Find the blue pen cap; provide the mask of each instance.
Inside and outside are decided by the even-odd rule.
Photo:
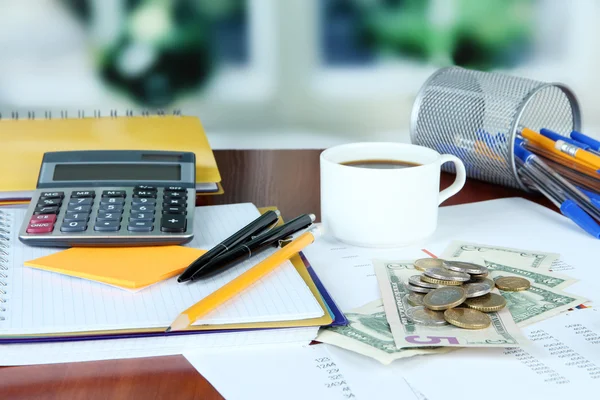
[[[600,209],[600,194],[587,190],[579,186],[577,186],[577,190],[578,189],[583,193],[589,197],[592,203],[596,208]]]
[[[515,138],[515,145],[514,152],[515,156],[516,156],[524,162],[526,162],[529,158],[533,156],[533,153],[532,153],[523,147],[523,139],[519,138]]]
[[[600,150],[600,141],[594,139],[580,132],[573,130],[570,135],[572,139],[588,144],[593,150],[598,151]]]
[[[597,239],[600,239],[600,227],[593,218],[592,218],[585,212],[575,203],[571,200],[567,199],[566,201],[562,203],[560,209],[562,214],[566,216],[591,235]]]
[[[591,147],[587,144],[568,137],[563,136],[551,130],[544,128],[540,129],[540,134],[554,141],[561,140],[568,143],[576,146],[585,150],[591,149],[589,148]]]

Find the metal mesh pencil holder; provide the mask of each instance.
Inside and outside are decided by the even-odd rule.
[[[431,148],[443,154],[452,154],[460,158],[464,163],[469,177],[494,183],[528,190],[517,175],[514,158],[514,140],[518,130],[523,127],[537,130],[547,128],[566,136],[573,130],[579,130],[581,123],[579,105],[573,92],[567,87],[558,83],[548,83],[496,73],[475,71],[457,67],[449,67],[438,70],[424,83],[417,96],[412,111],[410,131],[412,143]],[[445,171],[454,172],[454,167],[450,162],[442,166]]]

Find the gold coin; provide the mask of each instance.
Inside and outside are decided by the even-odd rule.
[[[466,298],[466,292],[462,287],[450,286],[435,289],[425,295],[423,299],[423,303],[425,307],[431,310],[436,311],[444,310],[458,306],[464,302]]]
[[[444,312],[444,317],[447,322],[458,327],[468,329],[485,329],[491,325],[491,320],[487,314],[473,309],[460,307],[448,309]]]
[[[527,279],[519,277],[501,277],[496,280],[495,284],[498,289],[506,291],[523,291],[529,289],[531,285]]]
[[[490,293],[483,296],[474,298],[470,298],[466,300],[464,304],[468,307],[482,312],[494,312],[498,311],[502,309],[506,306],[506,301],[503,296],[495,293]]]
[[[443,261],[442,259],[430,258],[421,258],[423,259],[418,259],[414,261],[414,265],[415,269],[422,271],[424,271],[427,269],[435,267],[442,267],[443,265]]]
[[[462,285],[462,282],[456,281],[451,281],[432,278],[429,277],[424,275],[421,275],[421,280],[429,283],[442,285],[449,286],[458,286]]]

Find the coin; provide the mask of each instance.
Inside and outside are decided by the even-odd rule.
[[[413,292],[412,292],[405,296],[406,298],[407,303],[412,306],[424,306],[423,302],[424,294]]]
[[[438,267],[438,268],[443,266],[443,261],[442,259],[432,258],[421,258],[423,259],[418,259],[414,261],[414,265],[415,269],[422,271],[425,271],[426,269],[431,268]]]
[[[464,304],[468,307],[479,311],[486,312],[494,312],[498,311],[502,309],[507,305],[506,301],[503,296],[495,293],[490,293],[480,297],[467,299]]]
[[[428,277],[429,276],[422,275],[421,278],[422,281],[443,286],[447,286],[449,285],[454,286],[458,286],[462,285],[462,282],[458,281],[453,281],[436,279]]]
[[[445,268],[428,268],[423,274],[431,278],[443,280],[456,281],[466,282],[471,278],[469,274],[465,273],[452,271]]]
[[[482,279],[487,277],[488,275],[488,273],[484,273],[482,274],[470,274],[472,279]]]
[[[406,312],[407,317],[417,324],[433,326],[431,325],[446,325],[447,323],[444,317],[444,313],[439,311],[433,311],[426,308],[422,306],[419,306],[408,309]]]
[[[431,310],[438,311],[456,307],[464,302],[466,298],[466,291],[461,287],[446,286],[441,288],[435,289],[428,293],[423,299],[424,306]]]
[[[493,281],[489,280],[490,279],[486,279],[478,282],[467,283],[462,286],[466,291],[467,295],[467,298],[472,298],[482,296],[489,293],[493,289],[494,285]]]
[[[450,270],[470,274],[488,274],[488,269],[484,266],[473,263],[461,261],[451,261],[445,260],[443,263],[443,267]]]
[[[409,284],[406,285],[406,286],[408,290],[412,291],[413,292],[422,293],[426,294],[435,289],[425,288]]]
[[[458,308],[447,309],[444,313],[445,320],[449,323],[460,328],[471,329],[485,329],[491,325],[491,319],[484,313],[474,309],[458,307]]]
[[[439,288],[441,285],[433,283],[426,282],[421,280],[421,275],[414,275],[409,278],[409,283],[415,286],[418,286],[432,289]]]
[[[495,284],[498,289],[506,291],[523,291],[529,289],[531,285],[527,279],[519,277],[501,277],[496,280]]]

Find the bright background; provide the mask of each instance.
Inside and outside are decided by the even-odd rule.
[[[409,141],[408,129],[412,105],[417,91],[429,75],[438,68],[452,64],[487,71],[501,71],[538,80],[563,82],[574,90],[581,104],[585,133],[600,137],[600,114],[595,110],[600,98],[600,26],[600,3],[593,0],[140,0],[3,0],[0,4],[0,112],[5,119],[18,111],[19,117],[36,116],[69,117],[134,113],[178,110],[201,118],[214,148],[317,148],[345,142],[375,140]]]

